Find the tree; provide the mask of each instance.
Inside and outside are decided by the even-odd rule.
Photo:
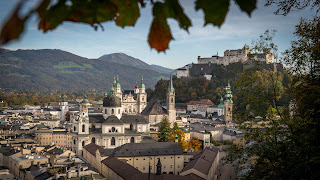
[[[179,129],[177,122],[175,122],[172,130],[174,131]]]
[[[197,138],[196,137],[192,137],[189,142],[188,145],[188,149],[192,151],[197,152],[199,149],[200,151],[200,149],[202,145],[201,141]]]
[[[175,138],[177,137],[175,137],[177,134],[178,142],[182,150],[185,151],[187,148],[187,144],[185,140],[185,133],[180,129],[173,129],[169,137],[169,140],[175,142]]]
[[[237,117],[239,128],[245,133],[244,137],[245,145],[232,145],[225,160],[240,160],[249,166],[247,173],[243,178],[248,179],[320,179],[320,172],[317,170],[320,165],[320,143],[319,139],[320,135],[320,86],[319,79],[317,75],[319,71],[315,67],[317,66],[319,54],[319,39],[320,25],[319,18],[315,18],[311,20],[302,20],[296,29],[297,41],[292,42],[292,47],[285,54],[285,62],[291,67],[290,74],[292,81],[289,80],[288,87],[282,88],[281,83],[282,78],[278,73],[274,73],[262,75],[261,72],[256,71],[246,72],[242,74],[237,86],[235,87],[238,92],[242,91],[241,97],[243,101],[236,105],[236,109],[234,113]],[[283,106],[279,106],[279,99],[287,95],[291,101],[291,103],[286,102]]]
[[[26,23],[32,15],[38,15],[39,19],[38,29],[44,32],[53,30],[66,21],[73,22],[79,22],[91,25],[96,30],[100,27],[103,31],[104,29],[101,23],[109,21],[114,21],[116,25],[123,28],[126,26],[134,26],[140,16],[140,8],[146,7],[146,0],[107,0],[103,1],[99,0],[84,1],[72,0],[41,0],[38,6],[29,8],[25,8],[26,4],[23,0],[17,5],[12,14],[2,28],[0,36],[0,44],[4,44],[14,39],[18,39],[23,31]],[[149,30],[148,41],[151,48],[155,48],[158,52],[167,50],[169,43],[173,38],[170,28],[167,22],[167,18],[174,18],[179,24],[180,28],[186,31],[192,26],[192,22],[185,13],[178,0],[165,0],[163,1],[150,1],[153,13],[153,21]],[[205,25],[210,24],[220,27],[224,21],[229,9],[230,0],[218,0],[213,2],[208,0],[195,0],[195,10],[202,10],[204,14]],[[256,8],[256,0],[234,0],[239,6],[241,10],[245,12],[250,16],[252,11]],[[22,9],[28,9],[24,16],[20,16]]]
[[[169,140],[169,136],[171,132],[170,124],[168,119],[167,116],[163,116],[165,117],[163,118],[161,123],[160,124],[159,130],[158,133],[158,139],[159,137],[158,141],[161,142],[168,142]]]

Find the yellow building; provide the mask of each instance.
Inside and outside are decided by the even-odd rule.
[[[36,136],[35,139],[38,143],[39,144],[45,146],[49,145],[53,145],[53,144],[59,147],[62,147],[71,148],[72,142],[72,135],[64,129],[60,128],[49,129],[49,128],[45,126],[40,126],[35,132]]]
[[[92,143],[88,145],[84,146],[84,154],[83,156],[89,163],[100,171],[103,174],[101,166],[102,166],[101,161],[107,158],[112,155],[112,156],[124,161],[141,172],[144,173],[148,173],[150,164],[151,173],[156,173],[156,166],[158,162],[158,159],[160,159],[162,166],[162,173],[167,174],[172,174],[179,175],[183,168],[185,163],[189,162],[190,158],[195,154],[191,153],[184,153],[181,149],[178,143],[170,142],[157,142],[153,143],[128,143],[122,146],[121,148],[113,150],[114,149],[104,149],[97,145]]]

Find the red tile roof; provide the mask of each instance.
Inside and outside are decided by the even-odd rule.
[[[211,100],[207,99],[202,99],[199,101],[191,101],[187,104],[190,105],[194,105],[201,104],[212,105],[213,103]]]

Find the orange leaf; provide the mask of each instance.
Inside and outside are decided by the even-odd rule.
[[[164,51],[167,49],[168,49],[168,45],[169,43],[173,38],[171,34],[171,32],[166,20],[161,20],[157,18],[154,18],[151,26],[148,38],[148,40],[150,47],[155,49],[159,52]]]
[[[1,30],[0,37],[0,44],[5,44],[10,41],[16,39],[18,39],[21,33],[23,32],[24,28],[24,23],[27,18],[21,19],[18,15],[21,5],[21,4],[22,3],[18,4],[12,15],[5,24]]]

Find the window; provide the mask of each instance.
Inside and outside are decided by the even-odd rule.
[[[172,104],[174,100],[172,96],[171,100]]]
[[[91,141],[91,143],[95,143],[95,137],[93,137]]]
[[[134,143],[135,141],[134,137],[131,137],[130,143]]]
[[[85,141],[82,141],[82,146],[85,146]]]
[[[112,109],[112,114],[114,114],[114,109]]]
[[[76,126],[74,126],[73,131],[76,131]]]
[[[171,164],[170,166],[171,170],[173,166]]]
[[[133,124],[131,122],[130,126],[130,130],[133,130]]]
[[[113,136],[111,139],[111,145],[115,145],[115,138]]]
[[[166,169],[166,165],[162,166],[165,168],[163,169]]]
[[[74,138],[73,143],[76,144],[76,140]]]
[[[180,165],[176,166],[179,168],[180,168]]]
[[[150,172],[152,170],[152,166],[150,166]]]
[[[105,109],[105,114],[107,114],[107,109]]]
[[[116,131],[115,127],[112,127],[112,132],[115,132]]]
[[[120,109],[118,109],[118,114],[120,114]]]
[[[85,125],[82,125],[82,132],[85,132]],[[59,138],[60,138],[60,137],[59,136]]]
[[[143,170],[145,170],[145,166],[143,166]]]

